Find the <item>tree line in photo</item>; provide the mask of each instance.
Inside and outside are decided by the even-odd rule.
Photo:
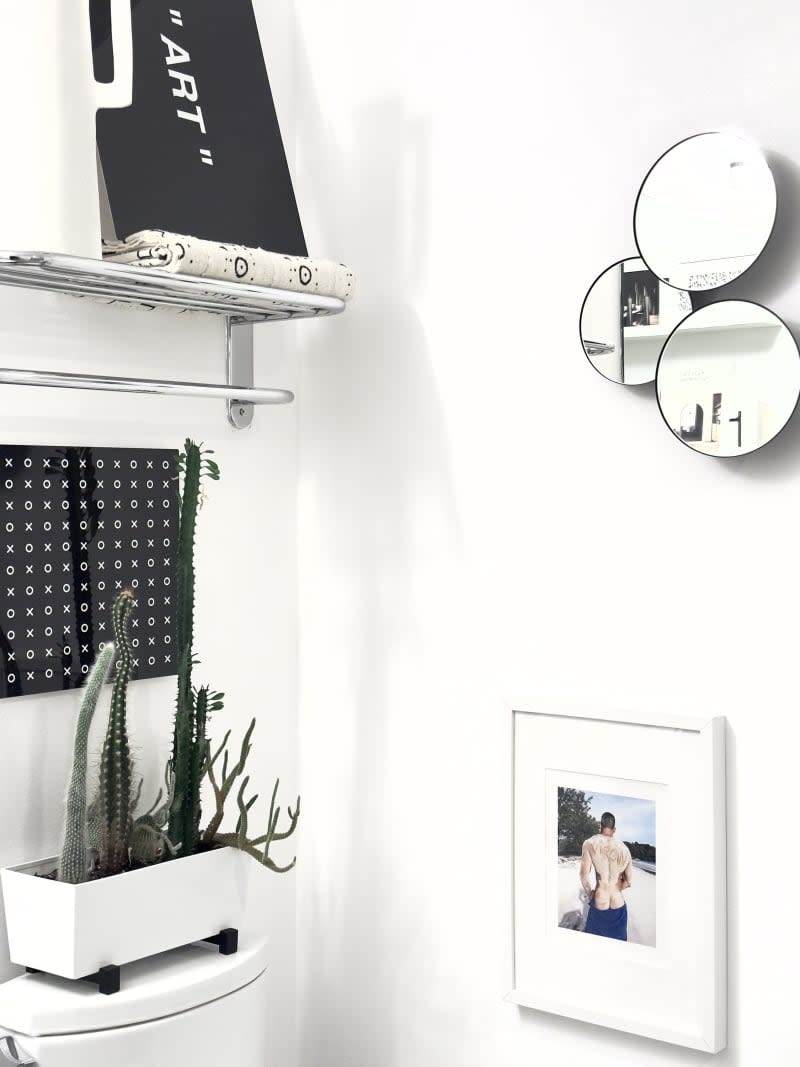
[[[593,796],[577,789],[558,787],[558,856],[573,856],[580,855],[584,841],[600,831],[598,820],[591,815],[590,807]],[[653,844],[625,841],[633,859],[656,864],[656,848]]]

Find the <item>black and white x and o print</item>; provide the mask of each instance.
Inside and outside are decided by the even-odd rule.
[[[138,604],[129,624],[136,679],[176,674],[174,559],[178,522],[177,453],[172,450],[20,446],[0,446],[0,698],[80,687],[84,682],[98,651],[113,637],[111,614],[113,601],[122,589],[131,589]]]

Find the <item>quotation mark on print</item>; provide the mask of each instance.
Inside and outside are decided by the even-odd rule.
[[[214,165],[211,151],[206,148],[202,148],[198,151],[200,151],[201,158],[203,163],[207,165],[213,166]]]
[[[182,27],[183,25],[183,19],[181,11],[173,9],[170,9],[170,14],[172,23],[177,26]]]

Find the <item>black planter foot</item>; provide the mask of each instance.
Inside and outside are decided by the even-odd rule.
[[[221,930],[217,935],[204,939],[204,942],[218,946],[220,954],[227,955],[234,955],[238,950],[238,930],[234,927]]]
[[[81,981],[90,982],[97,985],[100,993],[104,995],[112,995],[120,991],[120,967],[115,965],[108,965],[100,968],[97,973],[84,977]]]
[[[92,983],[97,986],[99,992],[104,995],[112,995],[118,993],[121,987],[121,968],[117,965],[108,965],[102,967],[94,974],[83,977],[80,981]],[[217,946],[220,954],[225,955],[232,955],[238,952],[238,930],[234,928],[227,928],[222,930],[217,934],[203,940],[206,942]],[[35,968],[25,967],[27,973],[32,974],[45,973]]]

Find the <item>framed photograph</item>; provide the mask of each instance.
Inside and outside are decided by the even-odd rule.
[[[700,720],[621,713],[594,714],[547,704],[513,710],[513,988],[506,999],[525,1006],[712,1053],[726,1046],[725,719]]]

